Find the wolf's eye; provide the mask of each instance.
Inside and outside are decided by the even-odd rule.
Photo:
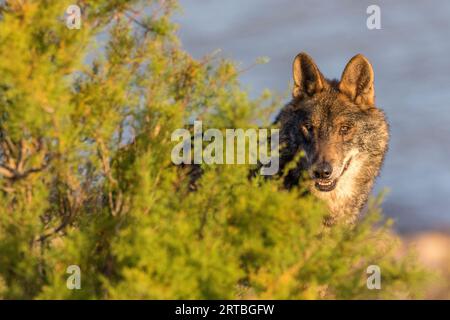
[[[305,123],[301,125],[301,129],[305,135],[312,131],[312,127],[313,128],[311,124],[309,123]]]
[[[344,135],[348,133],[350,129],[350,126],[346,125],[344,125],[340,127],[339,132],[342,135]]]

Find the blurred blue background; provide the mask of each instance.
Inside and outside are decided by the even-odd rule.
[[[182,12],[174,18],[180,26],[179,34],[185,48],[197,59],[220,48],[223,56],[242,63],[242,68],[253,64],[256,58],[262,56],[270,56],[270,63],[259,65],[242,74],[241,81],[250,91],[252,96],[257,96],[265,88],[285,94],[291,82],[291,64],[294,57],[299,51],[305,51],[313,57],[324,75],[330,78],[339,78],[346,63],[355,53],[361,53],[368,57],[374,68],[377,105],[385,111],[390,122],[392,135],[390,149],[375,192],[387,187],[390,191],[383,204],[386,215],[395,218],[398,231],[411,232],[430,230],[450,231],[450,0],[420,1],[401,0],[389,1],[238,0],[180,0]],[[381,7],[381,30],[369,30],[366,25],[368,6],[374,4]]]

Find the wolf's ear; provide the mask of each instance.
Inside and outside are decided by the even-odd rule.
[[[339,90],[346,95],[357,104],[366,105],[373,105],[375,98],[373,80],[374,82],[374,75],[372,67],[367,58],[360,54],[358,54],[349,61],[344,70],[339,85]]]
[[[305,53],[302,52],[297,55],[294,60],[293,65],[293,70],[294,86],[292,94],[294,98],[300,98],[306,95],[311,96],[323,90],[327,85],[326,81],[311,57]]]

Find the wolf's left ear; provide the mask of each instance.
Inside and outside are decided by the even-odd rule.
[[[375,97],[374,90],[374,76],[373,69],[367,58],[360,54],[358,54],[349,61],[344,70],[339,85],[339,90],[346,95],[357,104],[366,105],[370,106],[374,104]]]

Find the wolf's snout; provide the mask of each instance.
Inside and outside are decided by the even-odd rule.
[[[314,178],[319,179],[326,179],[330,178],[333,171],[333,169],[329,162],[321,162],[313,167],[313,174]]]

